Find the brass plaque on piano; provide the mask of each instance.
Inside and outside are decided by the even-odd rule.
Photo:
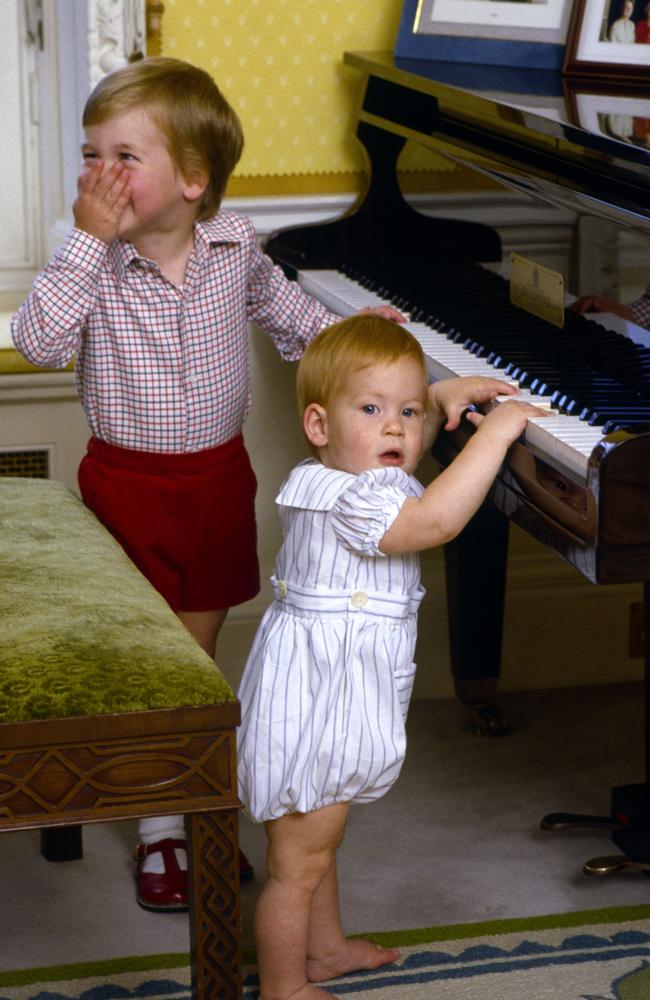
[[[516,253],[512,253],[510,275],[510,300],[513,305],[531,313],[559,328],[564,327],[564,280],[562,274],[530,260]]]

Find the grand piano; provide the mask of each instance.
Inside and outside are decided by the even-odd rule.
[[[559,554],[594,584],[643,582],[645,635],[650,637],[650,348],[567,310],[562,330],[510,304],[508,284],[500,272],[502,252],[498,234],[489,226],[421,215],[404,200],[397,178],[397,160],[408,139],[481,171],[505,186],[551,204],[614,221],[650,236],[650,147],[615,135],[600,123],[580,123],[572,90],[557,71],[396,59],[391,53],[349,52],[343,61],[363,74],[364,87],[356,132],[367,153],[370,167],[367,188],[350,211],[338,220],[280,231],[270,236],[265,249],[287,274],[343,316],[365,305],[390,301],[410,315],[408,326],[424,347],[432,378],[477,374],[505,377],[518,384],[525,399],[549,406],[550,416],[530,421],[524,437],[512,447],[486,503],[459,538],[445,549],[451,660],[457,694],[474,713],[478,732],[501,734],[507,727],[495,701],[500,662],[509,520]],[[552,814],[542,822],[547,830],[589,824],[607,829],[624,854],[587,863],[586,872],[605,873],[632,864],[650,867],[650,735],[646,740],[646,783],[613,788],[611,817]],[[468,426],[439,438],[434,452],[442,465],[450,463],[472,431]],[[489,562],[492,586],[475,602],[475,582]],[[647,721],[650,725],[650,640],[645,649]]]

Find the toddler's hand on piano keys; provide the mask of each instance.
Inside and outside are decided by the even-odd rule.
[[[487,414],[483,414],[477,411],[466,412],[466,419],[484,434],[488,433],[499,436],[507,447],[519,438],[526,428],[528,419],[548,416],[548,411],[527,402],[519,401],[515,399],[506,399],[491,408]]]
[[[444,430],[453,431],[458,427],[463,416],[470,406],[489,403],[498,396],[515,396],[520,391],[517,387],[501,380],[480,376],[462,377],[444,379],[434,383],[429,388],[429,397],[432,408],[443,415],[446,421]]]
[[[408,318],[392,306],[388,305],[380,305],[382,306],[370,307],[366,307],[360,310],[359,309],[359,314],[369,314],[376,315],[396,323],[403,323],[407,322]]]

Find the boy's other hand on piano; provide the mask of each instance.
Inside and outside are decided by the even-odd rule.
[[[398,323],[403,323],[407,322],[408,318],[392,306],[388,305],[380,305],[382,306],[370,307],[366,307],[360,310],[359,309],[359,314],[369,314],[376,315],[393,322]]]
[[[439,417],[440,421],[445,420],[444,429],[452,432],[458,427],[463,416],[470,406],[489,403],[498,396],[516,396],[520,390],[508,382],[483,376],[469,376],[444,379],[434,383],[429,388],[429,400],[431,408]]]

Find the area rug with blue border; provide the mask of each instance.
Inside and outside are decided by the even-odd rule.
[[[351,974],[322,985],[335,996],[374,1000],[584,1000],[650,1000],[650,905],[615,908],[547,916],[362,935],[384,945],[400,947],[400,960],[378,971]],[[0,1000],[190,1000],[190,975],[188,955],[168,954],[0,973]],[[252,1000],[259,994],[254,955],[244,955],[244,998]]]

